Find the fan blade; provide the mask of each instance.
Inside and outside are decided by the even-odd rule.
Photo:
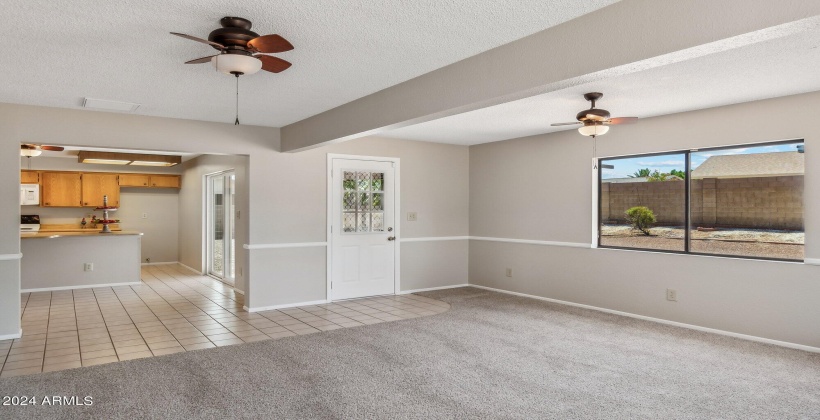
[[[275,57],[263,55],[255,55],[254,57],[258,58],[262,63],[262,69],[270,72],[277,73],[281,72],[289,68],[292,64],[285,60]]]
[[[604,123],[610,125],[632,124],[636,123],[638,119],[638,117],[620,117],[616,118],[612,118],[609,120]]]
[[[200,38],[185,34],[171,32],[171,34],[178,36],[195,41],[202,43],[208,44],[218,48],[218,49],[223,50],[226,48],[221,44]]]
[[[63,151],[65,147],[53,146],[42,145],[38,147],[42,150],[55,151]]]
[[[220,54],[214,55],[200,58],[192,60],[185,62],[185,64],[200,64],[210,62],[212,58],[218,55]]]
[[[554,123],[550,125],[552,126],[564,126],[571,125],[582,124],[582,122],[577,122],[578,121],[574,122],[558,123]]]
[[[292,44],[279,35],[274,34],[272,35],[266,35],[260,36],[248,42],[248,46],[262,53],[278,53],[292,50],[294,48]]]

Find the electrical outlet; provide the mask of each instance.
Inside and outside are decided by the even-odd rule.
[[[145,261],[146,259],[146,263],[150,263],[150,258],[146,258]]]
[[[84,271],[89,272],[90,272],[94,270],[94,264],[92,263],[84,263]]]
[[[667,289],[666,292],[666,299],[669,301],[677,301],[677,294],[676,290],[672,289]]]
[[[418,217],[417,212],[408,212],[407,215],[407,220],[410,221],[417,221],[418,219]]]
[[[148,217],[148,213],[142,213],[142,219],[147,219]]]
[[[513,272],[512,268],[506,268],[506,277],[511,277],[513,276]]]

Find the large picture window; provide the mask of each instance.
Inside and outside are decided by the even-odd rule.
[[[768,259],[802,261],[804,256],[803,194],[804,149],[802,141],[795,141],[599,159],[599,210],[598,247],[619,248]]]

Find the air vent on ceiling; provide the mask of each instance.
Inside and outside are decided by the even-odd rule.
[[[83,107],[93,109],[121,112],[134,112],[141,104],[116,101],[88,98],[84,98],[83,103]]]

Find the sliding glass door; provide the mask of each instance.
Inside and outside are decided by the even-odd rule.
[[[206,176],[207,193],[206,208],[206,222],[207,238],[206,242],[207,268],[208,274],[232,285],[235,277],[235,216],[234,205],[235,175],[233,170],[223,172],[212,174]]]

